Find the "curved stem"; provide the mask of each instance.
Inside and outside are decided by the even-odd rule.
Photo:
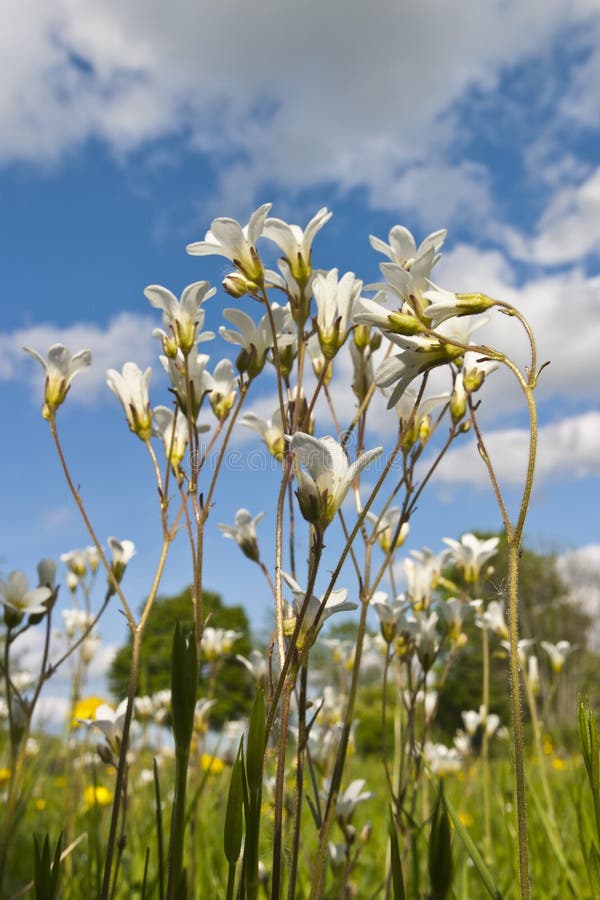
[[[107,574],[110,584],[119,598],[131,629],[135,627],[135,619],[118,582],[113,573],[112,568],[97,537],[79,494],[72,480],[57,431],[55,415],[53,413],[49,420],[50,429],[57,451],[62,469],[70,491],[83,519],[89,534]]]

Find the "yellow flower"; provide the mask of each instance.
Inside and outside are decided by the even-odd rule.
[[[45,799],[41,798],[37,798],[35,802],[35,806],[36,810],[41,811],[45,810],[47,804]]]
[[[217,775],[223,772],[225,765],[223,761],[217,757],[205,753],[200,756],[200,766],[203,771],[207,771],[212,775]]]
[[[474,820],[472,816],[469,812],[462,810],[458,810],[458,817],[463,826],[467,828],[472,826],[474,824]]]
[[[96,710],[102,705],[107,703],[105,699],[95,696],[80,699],[75,705],[73,712],[71,723],[71,728],[77,728],[81,726],[80,719],[95,719]]]
[[[4,784],[10,780],[12,773],[10,769],[6,768],[0,768],[0,785]]]
[[[553,769],[557,771],[562,771],[567,768],[567,764],[565,760],[560,757],[553,757],[551,764]]]
[[[90,785],[84,789],[84,801],[87,811],[95,806],[106,806],[112,803],[113,797],[110,791],[105,787],[101,785]]]

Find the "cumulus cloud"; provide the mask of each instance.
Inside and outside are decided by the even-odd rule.
[[[33,395],[37,401],[42,394],[43,374],[41,367],[23,352],[23,346],[32,347],[44,357],[49,347],[55,343],[62,343],[74,353],[82,349],[92,349],[92,366],[74,379],[69,395],[69,403],[89,404],[97,401],[99,395],[105,391],[106,370],[111,367],[120,369],[125,361],[134,360],[142,368],[155,361],[158,344],[151,334],[156,322],[153,318],[124,312],[110,319],[105,327],[92,323],[78,323],[65,327],[46,323],[18,329],[10,333],[0,333],[0,381],[23,379],[32,387]]]
[[[594,20],[597,10],[591,0],[531,0],[527,3],[474,4],[461,0],[445,8],[433,0],[411,5],[381,0],[367,7],[357,0],[324,3],[314,0],[294,5],[261,0],[250,5],[237,0],[202,7],[183,2],[166,5],[158,0],[95,3],[90,0],[63,0],[55,4],[24,0],[5,22],[0,42],[5,71],[0,93],[0,160],[52,161],[92,137],[102,140],[119,156],[165,136],[183,135],[189,147],[219,159],[221,199],[231,203],[230,212],[246,206],[264,183],[299,189],[333,181],[344,191],[364,186],[372,203],[387,209],[401,205],[427,220],[442,217],[486,219],[490,201],[487,168],[468,158],[458,160],[451,150],[466,129],[456,108],[473,87],[492,97],[504,73],[527,60],[551,56],[554,43],[568,31],[573,47],[586,42],[586,32],[576,27]],[[579,121],[587,123],[596,111],[593,81],[579,84]]]
[[[600,378],[600,307],[597,301],[600,290],[600,276],[589,276],[579,267],[555,274],[531,277],[518,284],[514,270],[504,254],[496,250],[483,251],[462,243],[443,257],[435,271],[435,277],[447,288],[458,291],[481,291],[496,299],[508,301],[524,313],[531,325],[536,338],[539,364],[548,360],[551,364],[542,374],[536,392],[538,403],[558,399],[570,406],[588,402],[597,396],[597,385]],[[520,366],[528,365],[529,353],[527,340],[517,321],[495,311],[490,317],[489,323],[476,337],[486,344],[508,351]],[[482,408],[483,415],[496,418],[524,405],[513,377],[507,373],[497,372],[490,376],[484,388],[486,400]]]
[[[600,475],[600,413],[592,411],[576,416],[566,418],[559,422],[546,425],[539,429],[538,451],[536,470],[536,485],[559,477],[580,478]],[[511,485],[523,484],[528,455],[529,435],[527,429],[514,428],[484,432],[485,444],[500,483]],[[447,484],[467,483],[476,486],[487,486],[489,482],[487,470],[478,453],[475,440],[449,450],[439,467],[436,478]]]
[[[503,230],[509,251],[517,258],[545,265],[558,265],[575,261],[590,253],[600,252],[600,166],[574,187],[567,179],[567,185],[554,193],[537,226],[535,237],[527,240],[512,228]]]

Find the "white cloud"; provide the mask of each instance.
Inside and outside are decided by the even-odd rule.
[[[62,327],[46,323],[16,330],[10,333],[0,333],[0,380],[8,381],[22,379],[31,385],[37,402],[43,394],[43,371],[40,365],[23,353],[23,346],[29,346],[36,350],[44,357],[49,347],[56,342],[64,344],[74,353],[82,349],[92,349],[92,366],[74,379],[69,395],[69,403],[85,404],[95,402],[100,394],[106,390],[106,370],[112,367],[120,369],[125,361],[133,360],[142,368],[153,362],[159,348],[156,339],[152,338],[152,329],[157,325],[154,318],[124,312],[110,319],[106,327],[92,323],[76,323],[66,327]]]
[[[537,403],[559,398],[568,405],[585,403],[597,397],[597,386],[600,380],[600,307],[598,300],[600,289],[600,277],[588,277],[578,268],[552,275],[532,278],[519,285],[509,261],[498,251],[481,251],[465,245],[459,245],[443,257],[435,271],[435,279],[449,289],[466,292],[481,291],[494,298],[510,302],[526,316],[532,327],[537,343],[538,363],[551,362],[541,375],[536,394]],[[522,366],[528,363],[528,344],[517,321],[494,311],[488,326],[478,333],[476,338],[507,353]],[[483,416],[497,418],[504,413],[524,407],[515,379],[507,373],[497,372],[490,376],[484,388]]]
[[[568,180],[566,186],[556,191],[538,223],[536,237],[526,239],[512,228],[504,229],[504,235],[508,248],[517,258],[545,265],[556,265],[577,260],[589,253],[600,251],[600,167],[575,186]]]
[[[536,485],[559,477],[563,479],[600,476],[600,413],[592,411],[544,426],[539,429],[538,450],[535,480]],[[495,431],[484,430],[484,441],[498,478],[501,484],[510,485],[523,484],[528,456],[529,434],[526,429],[515,428]],[[447,484],[467,483],[479,487],[489,484],[487,470],[479,455],[474,440],[451,449],[442,462],[437,472],[436,479]]]
[[[220,157],[221,195],[236,213],[267,182],[296,189],[332,181],[345,190],[365,185],[372,202],[387,209],[400,205],[429,220],[447,216],[484,218],[489,204],[487,172],[467,159],[455,163],[447,154],[462,127],[454,108],[474,86],[493,96],[503,71],[537,55],[550,56],[554,42],[565,30],[592,19],[598,8],[586,0],[531,0],[527,3],[477,4],[462,0],[445,7],[432,0],[410,5],[384,0],[365,5],[357,0],[310,0],[298,5],[263,0],[250,4],[237,0],[200,7],[186,2],[165,4],[156,0],[133,0],[125,4],[112,0],[64,0],[55,4],[24,0],[5,22],[0,39],[4,75],[0,92],[0,160],[53,160],[92,137],[106,142],[119,155],[152,139],[183,134],[191,146]],[[596,110],[593,82],[579,84],[580,119]]]

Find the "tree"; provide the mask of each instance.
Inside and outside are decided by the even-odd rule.
[[[214,697],[218,701],[211,711],[211,724],[218,726],[230,719],[234,719],[248,714],[254,693],[254,688],[251,678],[243,666],[234,658],[237,653],[247,656],[252,647],[248,618],[242,606],[225,606],[217,593],[205,591],[203,595],[204,612],[206,624],[216,628],[232,629],[243,634],[235,643],[232,654],[222,660],[214,687]],[[150,695],[170,686],[171,651],[173,630],[177,621],[186,629],[193,629],[193,611],[190,587],[175,596],[157,598],[148,619],[142,642],[141,661],[137,695]],[[118,702],[127,692],[132,643],[130,635],[126,643],[117,651],[109,671],[109,688]],[[199,684],[199,696],[206,697],[209,687],[210,673],[209,668],[201,659],[201,670]]]

